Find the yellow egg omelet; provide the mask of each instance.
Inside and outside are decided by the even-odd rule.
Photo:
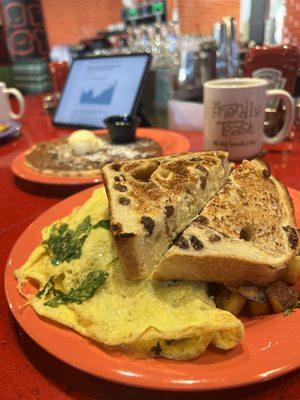
[[[88,201],[65,218],[45,228],[42,233],[43,242],[33,252],[26,263],[15,272],[20,290],[27,280],[33,280],[39,284],[40,290],[37,295],[28,295],[29,303],[37,313],[71,328],[83,335],[104,345],[123,350],[137,357],[164,357],[177,360],[192,359],[204,352],[209,344],[227,350],[237,345],[243,337],[244,329],[242,323],[230,313],[216,308],[212,298],[208,297],[206,284],[193,282],[156,282],[149,279],[141,281],[127,281],[122,274],[112,236],[104,224],[97,223],[109,218],[105,189],[96,189]],[[49,239],[57,234],[63,235],[68,246],[64,249],[62,241],[50,243]],[[56,250],[55,245],[66,250],[56,258],[50,252]],[[100,279],[98,283],[90,278],[96,276]]]

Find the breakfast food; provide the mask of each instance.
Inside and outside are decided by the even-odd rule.
[[[108,206],[105,192],[103,188],[96,190],[88,201],[69,215],[45,228],[42,233],[42,243],[33,252],[26,263],[15,272],[18,282],[18,288],[27,298],[29,303],[39,315],[69,327],[83,335],[100,343],[109,349],[118,349],[137,357],[162,357],[180,360],[192,359],[203,353],[209,344],[225,350],[229,349],[237,345],[243,337],[244,329],[242,323],[230,313],[216,308],[214,302],[208,294],[206,284],[198,282],[155,282],[149,279],[141,281],[128,281],[123,277],[112,236],[108,228]],[[39,285],[38,293],[33,294],[27,287],[27,280],[33,281]]]
[[[38,314],[69,327],[111,349],[117,349],[135,357],[161,357],[179,360],[189,360],[197,357],[204,352],[209,344],[224,350],[231,349],[241,341],[244,331],[241,321],[234,316],[243,311],[253,316],[282,311],[286,316],[300,306],[298,292],[291,286],[300,278],[300,259],[297,253],[298,239],[292,202],[284,185],[274,178],[265,164],[259,160],[245,161],[229,175],[231,168],[226,152],[202,152],[109,164],[104,169],[105,188],[97,189],[86,203],[66,217],[42,229],[42,243],[33,252],[26,263],[15,271],[19,290]],[[28,281],[39,285],[39,290],[35,293],[27,285]]]
[[[102,143],[92,131],[86,130],[79,130],[74,132],[68,137],[68,141],[75,155],[80,156],[88,154],[92,154],[100,150],[103,145]]]
[[[101,173],[101,168],[108,163],[121,160],[155,157],[162,155],[162,150],[159,144],[148,138],[137,138],[135,142],[126,144],[115,144],[111,142],[108,135],[102,135],[96,136],[92,131],[82,130],[78,130],[68,137],[63,137],[39,143],[34,146],[25,156],[25,165],[29,168],[37,172],[48,175],[72,177],[83,176],[93,176]]]
[[[214,293],[213,296],[217,307],[228,311],[235,315],[237,315],[241,313],[252,316],[263,315],[273,313],[280,313],[282,312],[287,315],[300,306],[298,299],[299,295],[297,290],[283,281],[279,280],[265,287],[250,285],[246,285],[235,288],[234,287],[228,288],[221,285],[213,288]]]
[[[176,241],[162,259],[154,272],[153,277],[159,280],[179,279],[221,283],[229,287],[236,287],[244,285],[252,285],[265,286],[280,279],[286,271],[289,263],[294,258],[298,240],[292,201],[284,185],[273,177],[265,164],[257,160],[245,161],[231,174],[226,184],[212,199]],[[193,246],[193,241],[199,243],[198,249]]]
[[[10,124],[0,124],[0,133],[4,133],[5,132],[10,128]]]
[[[144,279],[160,260],[172,242],[201,210],[210,199],[224,184],[231,170],[231,165],[228,161],[227,152],[203,152],[126,162],[109,164],[103,168],[102,173],[109,202],[110,220],[111,230],[114,236],[118,253],[125,277],[129,279]],[[200,242],[195,238],[192,245],[196,253],[199,249]]]
[[[300,279],[300,250],[298,246],[296,257],[289,263],[286,271],[282,279],[285,282],[292,285],[297,283]],[[299,232],[298,235],[299,237]]]

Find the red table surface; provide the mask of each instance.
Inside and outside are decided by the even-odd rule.
[[[300,374],[299,370],[272,381],[246,387],[220,391],[199,393],[161,392],[128,387],[98,379],[81,372],[63,363],[50,355],[31,340],[17,324],[9,311],[4,294],[3,280],[1,278],[0,298],[0,399],[24,399],[28,400],[35,399],[141,399],[188,399],[217,400],[221,399],[290,400],[300,399]],[[12,161],[18,154],[40,140],[55,138],[71,130],[54,127],[49,117],[42,109],[40,96],[26,97],[26,110],[23,120],[23,133],[20,138],[0,143],[0,260],[2,277],[8,255],[17,238],[34,219],[57,202],[84,187],[59,187],[42,185],[23,181],[13,176],[10,167]],[[300,190],[300,146],[299,133],[292,142],[288,141],[268,148],[264,158],[270,165],[274,174],[290,187]],[[191,150],[200,150],[202,145],[202,136],[199,132],[183,133],[191,144]]]

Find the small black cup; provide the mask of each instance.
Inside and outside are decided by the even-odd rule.
[[[108,129],[111,140],[115,143],[127,143],[135,141],[135,135],[136,129],[140,122],[140,118],[130,115],[125,114],[123,115],[118,115],[109,117],[103,120],[105,124]]]

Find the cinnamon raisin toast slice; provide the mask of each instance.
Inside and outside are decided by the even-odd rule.
[[[226,184],[211,200],[163,257],[153,274],[153,278],[160,280],[179,279],[221,283],[227,286],[238,286],[246,283],[264,286],[279,279],[285,271],[289,262],[294,256],[298,241],[293,205],[289,194],[285,186],[279,181],[273,177],[265,164],[259,160],[245,161],[230,175]]]
[[[102,171],[109,204],[111,230],[113,234],[124,274],[129,279],[141,279],[147,276],[151,269],[156,265],[175,239],[199,212],[211,198],[223,185],[231,170],[231,165],[228,160],[228,153],[220,151],[221,152],[203,152],[116,163],[105,166]]]

